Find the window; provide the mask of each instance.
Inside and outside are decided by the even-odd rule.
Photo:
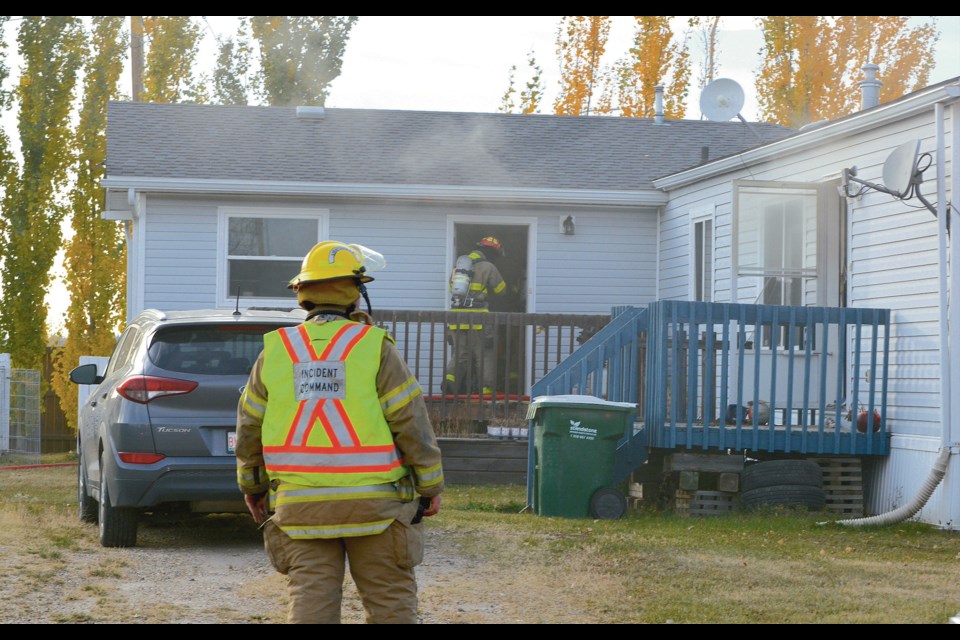
[[[818,203],[819,191],[817,185],[804,185],[784,183],[739,183],[736,188],[734,227],[734,255],[737,286],[741,293],[752,288],[755,304],[765,304],[804,306],[818,304]]]
[[[157,332],[148,350],[148,356],[154,364],[166,370],[185,373],[216,374],[233,375],[240,374],[247,375],[263,348],[263,334],[278,327],[272,323],[260,325],[241,325],[237,324],[184,326],[171,327]]]
[[[129,325],[120,337],[109,361],[106,370],[103,374],[105,378],[113,375],[120,369],[128,364],[130,359],[130,354],[136,344],[141,331],[139,326],[135,325]]]
[[[239,296],[243,304],[281,301],[288,304],[294,297],[287,287],[289,280],[298,273],[303,258],[324,235],[322,227],[326,220],[326,211],[244,209],[222,209],[220,223],[222,257],[218,271],[218,299],[222,307]]]
[[[836,306],[840,281],[839,266],[842,262],[838,249],[842,223],[835,186],[830,183],[801,183],[746,181],[735,181],[732,249],[736,300],[758,304],[796,306]],[[775,345],[769,331],[764,331],[761,344],[770,347]],[[776,346],[784,346],[790,336],[779,335]],[[795,344],[804,336],[794,336]]]
[[[693,297],[694,301],[711,302],[713,298],[713,220],[708,218],[693,221],[693,240],[694,270],[692,282],[693,288]]]

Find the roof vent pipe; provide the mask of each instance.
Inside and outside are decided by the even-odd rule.
[[[873,63],[866,63],[862,68],[866,79],[859,82],[862,94],[862,111],[879,105],[880,101],[880,88],[883,83],[876,77],[879,66]]]
[[[655,86],[655,115],[654,120],[656,124],[664,124],[663,99],[663,93],[664,87],[661,83]]]
[[[325,111],[324,107],[318,106],[296,106],[296,116],[300,119],[314,119],[318,120],[325,118]]]

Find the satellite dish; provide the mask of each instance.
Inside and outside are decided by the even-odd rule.
[[[724,78],[720,78],[713,81],[702,90],[700,97],[700,106],[702,114],[712,121],[727,121],[738,116],[744,104],[745,98],[744,91],[735,80]]]
[[[902,199],[908,194],[914,174],[919,152],[920,140],[916,139],[902,144],[889,155],[883,166],[883,184],[891,194]]]

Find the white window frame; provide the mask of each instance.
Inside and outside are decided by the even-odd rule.
[[[715,298],[716,275],[715,271],[716,249],[716,207],[712,206],[693,208],[689,215],[689,255],[691,256],[689,278],[689,299],[694,301],[713,302]],[[698,276],[703,277],[705,285],[703,295],[698,296],[697,285]],[[702,264],[701,255],[698,251],[698,240],[703,237],[705,250]],[[709,233],[704,234],[704,228],[709,225]]]
[[[236,295],[226,291],[229,271],[228,253],[229,220],[233,217],[256,218],[294,218],[315,220],[317,224],[317,237],[315,242],[319,242],[329,237],[329,209],[321,208],[312,208],[256,207],[245,206],[241,207],[218,207],[216,290],[216,303],[218,308],[232,308],[238,305]],[[252,298],[245,301],[242,296],[238,303],[240,308],[260,306],[297,307],[296,296],[292,292],[288,298]],[[283,256],[290,261],[290,277],[292,278],[298,273],[304,256]]]
[[[733,215],[731,222],[731,289],[734,302],[762,304],[764,278],[795,278],[801,281],[801,305],[806,306],[825,307],[840,306],[842,267],[844,263],[846,224],[845,201],[838,194],[839,179],[828,177],[817,182],[734,180],[732,192]],[[779,268],[766,269],[762,263],[764,234],[762,221],[756,225],[753,233],[741,237],[740,226],[744,219],[740,211],[744,203],[741,191],[744,187],[765,195],[783,192],[785,205],[790,194],[803,196],[796,214],[802,222],[799,243],[800,265],[783,265]],[[825,380],[819,380],[820,360],[810,363],[819,371],[810,382],[816,390],[822,383],[829,394],[837,388],[834,359],[847,357],[845,382],[850,379],[850,343],[841,342],[838,327],[826,327],[827,335],[820,335],[823,330],[818,324],[810,328],[798,327],[792,337],[782,325],[777,336],[773,335],[768,324],[745,336],[754,349],[778,358],[796,357],[783,351],[792,343],[795,350],[811,349],[811,353],[827,360]],[[768,361],[751,355],[743,360],[743,380],[752,380],[755,374],[766,380],[770,377],[764,373]],[[780,399],[786,395],[785,378],[777,378],[777,395]],[[752,253],[753,264],[741,268],[741,258]],[[740,241],[751,243],[753,251],[741,251]],[[737,277],[744,281],[743,290],[738,286]],[[816,291],[811,290],[809,283],[815,283]],[[810,259],[815,259],[815,265],[808,264]],[[754,366],[760,366],[759,373],[755,372]],[[784,237],[790,232],[784,228]],[[809,210],[812,201],[815,209]]]
[[[733,209],[731,242],[732,288],[735,302],[740,300],[739,278],[762,281],[764,277],[758,270],[763,271],[761,264],[748,273],[744,273],[741,265],[740,236],[741,215],[739,194],[741,188],[754,188],[774,192],[779,189],[788,192],[805,192],[804,197],[816,197],[816,240],[815,255],[816,265],[812,274],[807,268],[788,273],[784,272],[770,273],[771,277],[792,277],[814,281],[816,288],[816,301],[803,294],[803,306],[826,306],[826,292],[829,285],[824,281],[825,273],[827,238],[826,213],[823,204],[825,189],[824,185],[815,183],[736,180],[734,184],[733,195]],[[758,304],[762,303],[762,286],[758,285],[754,290],[754,298],[748,301]],[[762,251],[762,233],[756,239],[758,251]],[[802,244],[806,239],[805,235],[799,238],[801,253],[806,249]]]

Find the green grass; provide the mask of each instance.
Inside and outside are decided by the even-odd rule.
[[[704,518],[680,517],[667,512],[630,511],[620,520],[571,519],[539,516],[524,510],[526,487],[452,487],[445,492],[442,511],[431,524],[479,561],[509,565],[517,581],[527,582],[532,590],[543,584],[554,584],[554,597],[568,611],[584,611],[585,602],[603,611],[606,622],[641,623],[685,622],[690,623],[944,623],[960,610],[960,534],[915,522],[879,527],[853,527],[823,523],[832,520],[826,514],[772,509]]]
[[[632,511],[615,521],[540,516],[526,508],[526,486],[453,486],[444,491],[441,512],[426,521],[429,556],[440,548],[463,564],[422,586],[424,607],[449,599],[469,616],[471,603],[498,602],[503,620],[531,623],[810,623],[943,624],[960,611],[960,533],[910,521],[888,526],[850,527],[830,523],[827,514],[773,509],[702,518],[681,517],[665,511]],[[97,552],[96,528],[79,522],[76,511],[74,466],[24,470],[0,470],[0,544],[14,597],[24,597],[85,555]],[[98,562],[85,570],[92,577],[124,573],[122,567]],[[62,622],[84,622],[82,618],[67,618]]]

